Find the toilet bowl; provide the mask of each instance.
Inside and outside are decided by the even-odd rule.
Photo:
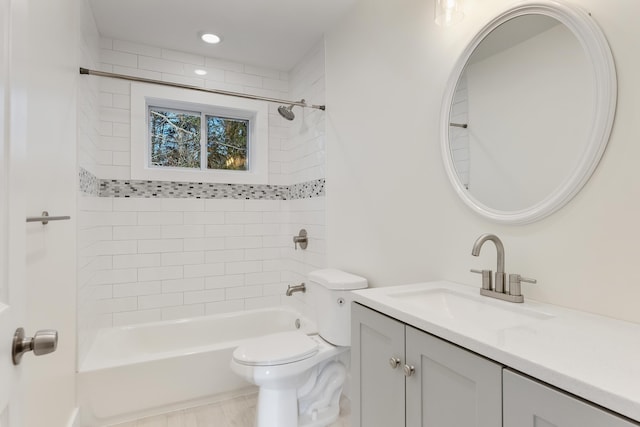
[[[350,340],[350,290],[364,288],[368,285],[365,279],[339,270],[328,269],[310,272],[307,284],[309,303],[316,306],[318,313],[318,335],[307,335],[298,331],[265,335],[248,341],[235,350],[231,362],[232,370],[247,381],[260,387],[256,414],[256,427],[324,427],[334,422],[339,414],[339,400],[346,377],[346,369],[341,361],[349,350]]]

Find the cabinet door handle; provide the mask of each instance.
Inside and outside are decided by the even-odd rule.
[[[405,376],[408,377],[412,376],[415,372],[415,368],[414,366],[405,364],[403,368]]]
[[[400,365],[401,361],[399,358],[395,357],[391,357],[389,360],[389,364],[393,370],[394,369],[396,368]]]

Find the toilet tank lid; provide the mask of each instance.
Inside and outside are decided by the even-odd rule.
[[[320,270],[316,270],[309,273],[308,278],[309,280],[324,286],[328,289],[337,290],[350,290],[367,288],[368,284],[367,279],[359,276],[336,269],[324,269]]]

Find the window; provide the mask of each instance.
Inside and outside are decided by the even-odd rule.
[[[247,164],[247,139],[248,135],[249,121],[245,120],[212,116],[207,116],[207,168],[213,169],[246,170]]]
[[[247,170],[248,158],[248,137],[250,125],[250,120],[240,119],[175,110],[150,106],[148,119],[150,126],[149,134],[150,152],[150,167],[165,167],[230,170]],[[202,123],[206,123],[203,133],[201,131]]]
[[[157,167],[200,168],[201,160],[201,119],[200,114],[187,112],[171,111],[154,107],[149,107],[150,139],[150,166]]]
[[[268,108],[264,102],[187,90],[134,83],[131,90],[131,178],[149,180],[267,184],[268,146],[267,122]]]

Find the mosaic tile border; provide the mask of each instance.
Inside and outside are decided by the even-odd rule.
[[[324,196],[325,194],[325,179],[316,179],[318,180],[309,181],[302,183],[295,184],[289,187],[289,200],[310,198]]]
[[[99,180],[99,197],[130,198],[178,198],[223,199],[268,200],[288,200],[320,197],[325,195],[325,179],[319,179],[289,186],[281,185],[218,184],[157,181],[127,180]]]
[[[84,193],[91,196],[99,196],[100,190],[100,180],[94,175],[85,169],[80,167],[78,172],[79,178],[79,190]]]

